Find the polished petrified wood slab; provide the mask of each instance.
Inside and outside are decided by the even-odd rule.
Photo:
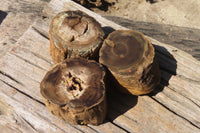
[[[126,29],[112,22],[107,20],[100,16],[69,0],[52,0],[45,9],[43,19],[39,20],[32,25],[17,42],[15,47],[3,57],[0,60],[0,113],[0,125],[10,131],[27,132],[110,132],[182,132],[200,132],[200,82],[200,62],[195,59],[190,55],[178,49],[159,42],[149,37],[148,38],[152,43],[155,49],[155,55],[158,61],[161,71],[161,82],[157,90],[149,95],[143,96],[132,96],[115,92],[108,93],[108,115],[105,122],[98,126],[86,125],[88,126],[74,126],[50,114],[44,105],[40,93],[39,85],[46,72],[52,65],[52,61],[49,52],[49,44],[48,31],[50,19],[56,14],[61,11],[68,10],[76,10],[78,9],[94,17],[102,25],[105,32],[109,33],[114,30],[119,29]]]

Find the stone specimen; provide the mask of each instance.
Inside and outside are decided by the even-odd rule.
[[[154,48],[150,42],[146,39],[142,33],[134,31],[128,30],[118,30],[113,32],[105,39],[99,54],[99,62],[105,65],[116,79],[121,86],[120,88],[122,92],[126,92],[130,93],[134,95],[141,95],[149,93],[154,89],[160,81],[160,72],[158,64],[155,58],[155,55]]]
[[[103,78],[104,80],[105,72],[103,66],[98,63],[94,61],[89,61],[83,58],[75,58],[73,59],[68,59],[56,65],[50,70],[47,73],[43,79],[40,85],[40,92],[43,97],[44,102],[51,113],[63,119],[72,124],[90,124],[97,125],[103,123],[106,115],[106,109],[105,88]]]
[[[100,48],[104,38],[104,33],[101,27],[101,26],[95,19],[80,11],[63,11],[65,12],[58,13],[51,21],[49,30],[50,44],[50,55],[51,55],[54,62],[54,63],[58,63],[62,61],[66,58],[71,58],[82,57],[86,58],[95,59],[98,57],[99,48]]]

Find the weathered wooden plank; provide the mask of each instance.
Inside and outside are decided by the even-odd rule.
[[[38,54],[31,51],[25,48],[21,48],[19,45],[19,47],[13,48],[11,52],[9,53],[13,54],[19,58],[20,58],[38,67],[43,70],[47,70],[53,65],[49,62],[47,61],[49,60],[46,60]]]
[[[119,112],[116,112],[114,108],[113,110],[115,111],[109,112],[109,116],[108,116],[113,122],[114,123],[119,126],[126,130],[128,132],[139,132],[138,130],[138,126],[136,122],[127,117],[123,115],[118,115],[117,119],[116,116],[115,118],[116,114],[119,114]],[[111,107],[110,109],[112,109]]]
[[[13,88],[0,81],[0,98],[4,100],[4,104],[6,103],[10,108],[10,116],[6,114],[4,114],[0,115],[0,117],[4,117],[7,116],[7,117],[15,120],[15,126],[18,125],[19,130],[22,130],[22,132],[30,132],[32,131],[39,132],[80,132],[82,131],[78,130],[70,125],[66,123],[65,122],[64,124],[62,120],[59,120],[48,112],[44,105],[33,100],[17,91]],[[2,107],[1,110],[3,109],[7,109],[6,107]],[[28,128],[26,128],[28,123]],[[23,120],[23,123],[20,121]]]
[[[36,82],[40,82],[42,80],[42,76],[40,75],[44,75],[46,72],[45,70],[41,69],[40,68],[40,67],[33,65],[27,61],[12,54],[13,53],[8,53],[7,55],[2,58],[2,60],[5,60],[1,62],[1,65],[4,65],[1,67],[1,71],[9,73],[7,74],[10,75],[18,76],[20,73],[20,72],[23,74],[20,74],[30,78],[32,80]],[[23,84],[23,82],[22,78],[18,77],[13,77],[21,83]],[[24,71],[25,73],[22,72]],[[18,71],[18,75],[17,73]]]
[[[94,126],[90,125],[86,126],[73,126],[76,128],[84,132],[88,132],[89,133],[89,132],[93,133],[97,131],[98,132],[105,132],[103,133],[110,132],[124,132],[123,130],[117,127],[110,122],[106,122],[108,123],[103,124],[100,126]],[[60,121],[59,118],[54,118],[56,119],[52,122],[60,128],[60,125],[58,125],[57,121]],[[22,99],[19,98],[21,97],[18,97],[19,99],[17,99],[19,103],[20,102],[24,102],[26,100]],[[29,105],[27,105],[27,109],[28,107],[29,106],[30,106],[29,108],[34,106],[36,105],[30,105],[31,103],[30,101]],[[38,115],[40,116],[36,116],[39,117],[45,117],[45,115],[43,114]],[[25,95],[32,96],[32,94],[29,94],[32,92],[27,92],[29,93]],[[2,98],[10,101],[10,99],[8,98],[2,97]],[[48,122],[53,120],[50,120],[46,118],[44,119]],[[44,114],[46,110],[47,114],[49,112],[46,108],[45,111],[43,111]],[[38,111],[44,110],[44,106],[41,110],[39,108]],[[22,88],[16,88],[17,90],[21,91],[23,90],[19,90]],[[7,87],[4,91],[6,90],[6,92],[8,91]],[[16,90],[11,90],[15,92],[13,93],[16,93]],[[37,88],[38,92],[40,91]],[[16,110],[17,106],[16,108],[13,110]],[[52,116],[54,115],[49,114]],[[1,87],[0,88],[4,88],[3,89],[5,88]],[[61,126],[66,126],[64,125],[63,125]],[[40,100],[42,99],[38,99]],[[43,101],[39,101],[41,102]],[[25,106],[24,108],[26,108]],[[18,117],[17,119],[19,119]],[[37,118],[33,118],[35,119]],[[30,121],[32,121],[31,119]],[[36,120],[32,120],[34,121]],[[62,123],[64,123],[63,121]],[[45,126],[44,128],[46,128]],[[35,109],[34,110],[35,112]]]
[[[29,41],[33,39],[29,38],[26,42],[26,38],[31,32],[32,36],[37,36],[38,34],[37,32],[30,28],[28,33],[27,31],[18,42],[17,46],[15,47],[0,60],[1,67],[0,68],[1,73],[0,76],[0,80],[14,87],[18,90],[36,100],[42,103],[43,102],[40,95],[39,90],[39,84],[46,72],[51,66],[51,65],[48,60],[49,53],[41,52],[36,50],[40,48],[40,50],[43,51],[47,50],[45,46],[43,46],[43,39],[39,39],[43,36],[38,36],[37,45],[36,45],[32,43],[36,41],[35,40],[31,41]],[[110,122],[105,123],[107,124],[103,124],[100,126],[73,126],[80,130],[84,132],[124,132],[123,130],[114,125]]]
[[[2,74],[0,76],[1,80],[2,80],[7,83],[10,83],[10,81],[15,88],[20,87],[21,91],[29,95],[30,95],[39,101],[42,101],[40,96],[39,89],[39,83],[42,78],[41,74],[43,74],[44,75],[46,71],[40,69],[32,65],[17,57],[16,56],[9,53],[7,53],[2,59],[0,62],[1,66],[0,70]],[[14,79],[15,82],[11,81]]]
[[[200,62],[196,59],[194,58],[190,55],[186,53],[185,52],[173,47],[166,44],[161,43],[151,38],[149,38],[153,44],[157,44],[153,46],[155,46],[157,52],[157,56],[160,57],[162,57],[157,59],[163,62],[159,64],[163,66],[168,65],[164,68],[174,71],[175,71],[176,75],[180,75],[185,77],[191,79],[191,80],[200,81],[200,77],[198,76],[200,73]],[[158,56],[161,52],[162,55],[160,56]],[[161,56],[164,55],[166,56]],[[171,64],[168,64],[169,63]]]
[[[29,132],[27,131],[35,133],[35,129],[34,129],[29,125],[31,124],[29,124],[19,117],[18,116],[13,110],[13,108],[9,105],[1,98],[0,99],[0,128],[2,133],[15,132]],[[21,126],[19,129],[19,125],[22,125],[24,126]],[[17,117],[18,119],[16,122]],[[0,85],[2,83],[1,81]],[[7,98],[6,100],[8,100]]]
[[[128,128],[128,130],[130,131],[130,129],[133,129],[131,127],[134,127],[132,125],[133,125],[132,123],[127,121],[127,119],[129,119],[129,121],[132,121],[130,120],[131,119],[125,116],[122,116],[120,118],[123,117],[123,119],[120,119],[120,120],[119,119],[115,119],[114,122],[118,123],[116,121],[118,121],[119,124],[122,126],[122,125],[127,125],[125,127]],[[32,57],[30,56],[30,57],[28,56],[27,57],[29,57],[29,58],[26,59],[29,59],[30,58],[31,59],[34,59],[32,60],[33,62],[32,63],[35,63],[34,61],[36,61],[34,58],[37,58],[37,56],[36,57]],[[14,60],[17,61],[17,59],[14,59],[18,57],[13,57],[14,55],[13,54],[7,54],[7,55],[10,55]],[[16,50],[18,50],[18,48],[14,48],[15,49],[15,55],[17,51]],[[24,50],[19,47],[19,50]],[[125,121],[125,122],[122,123],[122,124],[120,124],[122,121]],[[119,107],[120,110],[120,107],[119,106],[116,106],[116,107]],[[108,129],[112,129],[112,128],[108,128]],[[28,52],[25,52],[25,53],[28,53]],[[123,101],[126,102],[126,100]],[[126,121],[129,123],[126,123]],[[13,50],[11,52],[12,53]],[[22,52],[24,54],[24,52]],[[26,56],[26,54],[24,56]],[[41,66],[42,64],[40,64]],[[137,125],[135,125],[136,127]],[[104,128],[107,129],[107,128]],[[21,56],[22,56],[22,55]],[[7,60],[8,61],[8,60]],[[23,69],[22,69],[23,70]],[[31,71],[30,72],[31,72]],[[7,80],[6,80],[7,81]],[[30,94],[31,95],[31,94]],[[125,118],[126,118],[126,119]],[[144,119],[144,118],[143,118]],[[125,120],[124,119],[125,119]],[[120,121],[121,121],[121,122]],[[128,127],[129,127],[129,128]],[[101,130],[101,129],[100,130]]]
[[[127,128],[124,128],[129,131],[131,130],[137,132],[168,132],[190,132],[192,129],[195,133],[200,130],[198,128],[194,128],[189,121],[184,121],[181,117],[177,117],[177,115],[165,108],[154,100],[148,96],[138,97],[130,96],[119,94],[120,93],[114,94],[112,92],[112,94],[111,98],[116,100],[109,100],[110,109],[109,113],[112,113],[108,116],[112,119],[114,119],[113,122],[120,125]],[[166,101],[161,103],[168,103],[168,98],[166,95],[165,99]],[[176,107],[178,109],[183,109],[188,107],[186,107],[178,108],[182,105],[181,104]],[[199,115],[197,114],[199,113],[194,112],[195,116]],[[191,111],[189,111],[185,113],[188,113],[193,116],[190,112]],[[171,105],[176,106],[176,103]],[[159,93],[161,96],[163,92]],[[182,114],[184,111],[180,110]],[[195,111],[190,108],[190,110]],[[124,115],[119,115],[119,114],[123,114]],[[198,122],[198,119],[194,119],[197,120]],[[170,100],[169,103],[171,103]],[[197,111],[200,109],[196,110]]]
[[[89,127],[91,127],[100,133],[124,133],[127,131],[124,131],[124,130],[120,128],[116,128],[116,126],[110,122],[108,121],[98,126],[89,125]]]
[[[20,48],[21,45],[19,45],[19,49],[17,46],[17,48],[13,48],[15,49],[13,53],[13,49],[11,52],[13,54],[7,54],[7,56],[11,56],[12,58],[9,59],[9,60],[12,59],[14,60],[12,61],[17,61],[18,63],[18,59],[15,59],[19,57],[14,57],[16,53],[19,56],[23,57],[24,55],[26,58],[28,60],[33,59],[31,60],[32,64],[36,64],[37,62],[38,61],[34,58],[37,58],[37,56],[25,56],[27,55],[30,53],[26,52],[19,52],[18,54],[18,51],[23,50],[25,50]],[[138,126],[136,122],[136,124],[132,124],[135,122],[133,121],[128,117],[124,116],[119,116],[120,119],[116,119],[113,121],[117,124],[119,124],[119,125],[124,127],[125,126],[128,131],[129,131],[133,130],[133,126]],[[39,69],[42,65],[44,64],[39,64]],[[8,60],[6,57],[4,57],[5,59],[3,60],[7,60],[8,62]],[[28,71],[29,73],[33,73],[33,71]],[[120,109],[119,105],[117,106],[115,106],[119,109]],[[112,128],[107,128],[103,127],[106,129],[114,129]],[[18,70],[22,70],[24,69],[20,69]],[[94,127],[95,129],[98,127]],[[20,80],[23,79],[22,77]],[[19,54],[22,53],[22,55]],[[126,102],[126,100],[123,101]],[[101,129],[102,128],[98,129],[101,130]],[[23,81],[18,81],[21,82]],[[46,63],[48,63],[47,61]],[[22,65],[21,67],[23,67]],[[12,69],[14,69],[13,67]],[[30,95],[32,95],[31,93]],[[146,104],[148,104],[147,102]],[[110,117],[112,117],[111,115]],[[20,76],[21,78],[21,75]],[[129,123],[126,123],[127,122]]]
[[[168,83],[168,79],[170,85],[174,86],[174,88],[179,92],[176,94],[172,94],[175,96],[177,95],[177,96],[181,95],[179,93],[181,93],[185,94],[184,97],[180,98],[179,97],[178,103],[179,101],[179,106],[183,107],[187,108],[186,109],[179,108],[175,106],[169,101],[169,103],[165,102],[163,102],[166,98],[157,96],[157,95],[154,97],[155,99],[162,103],[170,109],[175,112],[179,115],[184,117],[185,118],[189,121],[199,126],[198,120],[199,121],[198,117],[192,117],[190,113],[191,111],[196,113],[197,116],[199,108],[198,107],[195,103],[199,104],[198,103],[199,99],[199,93],[195,93],[198,92],[198,83],[196,86],[192,81],[188,80],[187,83],[188,82],[184,87],[184,92],[182,88],[182,90],[179,89],[180,87],[184,85],[180,85],[186,83],[186,81],[183,79],[177,76],[175,76],[171,74],[170,73],[166,74],[167,72],[163,70],[162,73],[162,78],[166,80]],[[164,55],[161,53],[158,57],[167,59],[165,61],[172,60],[167,56],[165,54],[169,54],[164,52]],[[43,28],[43,34],[45,34],[44,32],[47,27],[46,25],[45,28],[39,26],[40,24],[41,23],[36,23],[36,26],[33,26],[40,30],[41,29]],[[189,108],[192,109],[188,111],[187,109],[188,106],[193,107],[195,108]],[[165,91],[171,91],[170,88],[166,88],[168,87],[164,88],[168,90]],[[160,95],[164,95],[165,92],[160,92]],[[186,102],[186,101],[190,101],[188,99],[192,100],[194,102]],[[130,119],[122,116],[120,116],[126,119]],[[130,132],[130,128],[131,126],[125,128],[128,128]],[[163,65],[163,67],[167,67],[167,65]],[[179,85],[179,87],[177,87],[175,86]],[[167,64],[166,62],[163,63]],[[120,121],[119,123],[116,124],[120,124]],[[168,98],[169,100],[170,98],[170,97]],[[130,123],[131,122],[127,123],[130,124]],[[185,101],[185,102],[181,102],[184,101]],[[178,81],[177,79],[178,77]],[[115,121],[117,121],[116,119]],[[162,57],[163,56],[165,57]]]
[[[35,20],[40,17],[44,6],[45,5],[50,1],[48,0],[19,0],[1,0],[0,3],[0,11],[1,9],[0,16],[1,17],[0,24],[1,24],[0,29],[0,46],[1,44],[0,51],[0,57],[2,57],[9,49],[15,45],[15,43],[23,34],[29,27],[33,22]],[[4,18],[4,19],[2,18],[3,16]]]
[[[25,33],[22,38],[19,39],[15,47],[0,60],[1,67],[0,68],[1,73],[0,75],[0,79],[13,86],[14,87],[18,88],[23,92],[31,96],[39,101],[42,101],[39,91],[39,83],[48,69],[50,68],[52,64],[50,64],[51,60],[49,53],[49,43],[47,39],[43,37],[37,32],[31,28],[29,28]]]
[[[156,50],[162,53],[163,53],[165,54],[160,54],[160,58],[162,61],[162,58],[166,58],[167,60],[171,59],[167,57],[174,57],[170,54],[172,53],[169,53],[169,51],[165,49],[163,51],[163,48],[159,48],[161,47],[157,48],[159,50]],[[175,67],[177,62],[175,59],[173,64],[173,59],[172,61],[172,65],[171,66],[173,66],[174,65]],[[47,37],[47,33],[44,33],[45,30],[46,29],[46,32],[48,27],[47,25],[46,28],[44,28],[42,33],[41,31],[41,33],[46,34]],[[176,49],[173,48],[172,51],[170,48],[171,52],[175,52],[173,51],[174,49],[176,53]],[[193,63],[197,65],[198,67],[198,63],[196,64],[196,61],[193,61]],[[167,63],[163,62],[164,63],[166,63],[162,66],[166,67]],[[176,70],[173,69],[171,70],[176,72]],[[182,63],[183,65],[186,63]],[[164,56],[164,57],[161,56],[165,55]],[[168,106],[170,105],[169,103]],[[114,120],[115,121],[118,119]],[[167,89],[169,89],[168,87]],[[164,100],[163,98],[162,100]],[[164,104],[166,104],[165,102]],[[128,119],[130,119],[129,117]],[[185,59],[185,56],[184,57]],[[190,57],[189,58],[190,60]],[[155,98],[156,100],[156,97]]]
[[[34,54],[42,56],[40,57],[46,60],[46,61],[51,62],[51,59],[49,53],[49,43],[47,39],[37,32],[35,31],[31,28],[32,26],[24,33],[23,37],[22,37],[17,41],[18,45],[21,45],[21,48],[24,48],[29,50],[33,52]],[[36,42],[38,43],[35,43]]]
[[[156,55],[158,59],[160,66],[164,73],[163,72],[162,78],[169,84],[170,88],[167,87],[163,88],[170,92],[172,87],[172,89],[177,93],[174,93],[174,98],[177,94],[177,96],[182,95],[183,97],[179,99],[179,104],[186,107],[189,106],[194,106],[194,110],[192,110],[198,114],[199,114],[199,110],[196,110],[199,105],[199,99],[200,95],[199,86],[200,76],[199,78],[200,72],[200,62],[195,59],[190,55],[178,49],[162,43],[155,40],[149,37],[148,37],[152,42],[154,45],[156,49]],[[100,16],[76,4],[75,4],[69,0],[63,0],[59,3],[54,6],[57,1],[55,0],[51,1],[47,8],[45,8],[44,13],[50,18],[57,13],[64,10],[76,10],[78,9],[86,12],[90,15],[94,17],[105,27],[111,27],[114,29],[126,29],[106,20]],[[182,110],[182,112],[179,112],[174,105],[169,103],[163,102],[164,105],[175,112],[177,114],[185,118],[186,120],[193,121],[193,125],[195,122],[197,127],[197,124],[199,128],[199,126],[198,122],[199,122],[198,118],[193,117],[192,120],[190,114],[187,110]],[[157,99],[156,95],[154,98],[160,101],[165,101],[165,97],[158,97]],[[47,30],[48,26],[46,26],[43,30],[43,31]],[[192,103],[187,101],[187,100],[194,102],[192,105]],[[164,95],[162,91],[160,94]],[[182,101],[186,101],[188,102],[180,102]],[[42,29],[41,26],[40,29]],[[184,116],[183,114],[184,111]]]
[[[199,132],[199,88],[199,77],[195,75],[199,75],[199,62],[194,59],[189,55],[173,47],[168,46],[150,38],[155,45],[159,62],[162,68],[162,82],[166,82],[170,85],[166,88],[165,86],[163,91],[156,94],[153,99],[148,96],[139,97],[139,98],[117,95],[109,104],[110,108],[108,118],[115,124],[129,132],[182,132]],[[51,59],[49,55],[49,44],[47,38],[48,34],[47,33],[48,23],[41,25],[35,22],[34,28],[39,29],[37,32],[31,28],[23,35],[18,42],[18,46],[8,53],[4,58],[0,60],[0,71],[1,69],[0,79],[6,83],[14,87],[20,91],[39,101],[41,101],[39,93],[39,83],[45,72],[51,65]],[[77,7],[82,10],[87,12],[89,15],[90,11],[68,0],[64,0],[58,1],[54,0],[49,4],[51,5],[55,4],[57,7],[49,7],[50,15],[55,13],[54,9],[58,11],[68,9],[77,9]],[[88,127],[76,126],[76,128],[82,131],[86,131],[91,132],[95,131],[100,132],[122,132],[123,130],[114,125],[110,122],[108,122],[99,126],[90,126]],[[104,19],[98,15],[93,13],[91,14],[105,26],[111,26],[115,29],[120,28],[120,26]],[[190,66],[194,66],[194,70],[189,70]],[[185,70],[190,72],[185,74]],[[58,125],[59,129],[62,125]],[[57,126],[57,123],[52,122]],[[37,117],[44,117],[42,115]],[[50,120],[45,118],[48,122]]]
[[[174,91],[170,89],[166,89],[167,87],[165,86],[162,92],[163,93],[158,93],[157,95],[152,98],[154,98],[167,107],[171,109],[171,111],[176,112],[177,112],[177,115],[182,116],[195,125],[199,127],[200,127],[200,121],[199,123],[200,118],[199,111],[200,113],[200,109],[198,105],[197,105],[192,101],[186,97],[177,93]]]
[[[72,126],[49,113],[49,112],[43,104],[42,105],[40,101],[38,104],[38,101],[30,96],[22,92],[21,94],[20,89],[16,88],[14,88],[8,84],[2,83],[2,81],[0,81],[1,86],[0,89],[0,96],[2,91],[3,94],[4,92],[5,94],[10,97],[3,97],[3,96],[0,98],[4,99],[4,104],[9,104],[9,102],[5,102],[5,100],[8,101],[10,101],[10,99],[14,100],[16,102],[16,101],[23,104],[24,105],[20,105],[20,107],[23,107],[24,111],[26,111],[32,113],[30,110],[25,109],[27,108],[31,108],[32,111],[38,115],[34,116],[34,118],[27,118],[25,118],[30,116],[22,116],[22,118],[21,118],[21,113],[23,112],[18,112],[18,103],[14,103],[11,104],[13,113],[20,115],[20,117],[12,118],[12,116],[7,116],[9,121],[5,121],[10,124],[13,122],[11,121],[19,121],[22,119],[31,119],[28,121],[29,125],[34,125],[33,122],[37,121],[37,119],[42,119],[41,122],[45,124],[46,123],[50,123],[57,127],[53,130],[50,132],[85,132],[92,133],[96,132],[96,131],[86,126]],[[38,130],[35,132],[45,132],[49,125],[40,127],[42,130]],[[16,93],[18,94],[17,97],[13,97]],[[0,105],[0,111],[1,113],[3,108],[2,109]],[[12,104],[16,105],[13,108]],[[30,130],[28,131],[24,131],[26,132],[30,132]],[[23,123],[21,124],[24,126],[25,126]],[[1,119],[1,115],[0,113],[0,117]],[[37,118],[35,118],[35,117],[39,117]],[[1,126],[1,122],[0,124]]]
[[[195,103],[199,106],[200,106],[200,94],[198,93],[199,91],[200,86],[199,82],[190,80],[190,79],[185,78],[178,76],[176,76],[172,75],[165,71],[161,71],[162,77],[162,79],[166,81],[170,78],[170,80],[168,82],[170,89],[174,90],[176,93],[180,94],[189,99]]]

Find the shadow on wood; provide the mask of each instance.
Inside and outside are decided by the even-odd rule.
[[[111,27],[107,26],[104,27],[102,27],[104,32],[105,32],[105,38],[112,32],[116,30]]]
[[[115,120],[118,116],[122,115],[137,104],[138,100],[138,96],[131,95],[122,93],[119,91],[118,92],[118,88],[122,87],[123,88],[114,77],[106,67],[106,77],[105,82],[107,90],[108,111],[108,119],[111,121]],[[154,96],[160,92],[163,91],[164,87],[169,85],[169,81],[172,75],[176,75],[177,63],[176,59],[163,47],[159,46],[154,44],[153,46],[155,47],[156,54],[155,54],[157,61],[158,61],[161,72],[161,79],[160,85],[157,86],[154,90],[154,91],[147,95],[151,96]],[[163,73],[165,74],[162,75],[162,72]]]
[[[108,116],[107,118],[111,121],[115,120],[117,117],[123,114],[133,107],[137,104],[138,96],[135,96],[127,94],[121,93],[118,88],[123,88],[118,82],[115,78],[105,66],[106,70],[106,72],[105,83],[107,91],[108,111]],[[103,29],[105,33],[105,38],[112,32],[116,30],[111,27],[108,26],[104,27],[103,28]],[[124,90],[126,90],[125,88]]]
[[[123,114],[127,111],[132,108],[137,104],[138,98],[139,97],[131,95],[125,94],[123,94],[117,90],[121,87],[123,88],[109,71],[108,69],[107,69],[105,82],[107,90],[108,108],[109,112],[108,113],[108,119],[112,121],[118,117],[119,116]],[[153,44],[153,45],[155,49],[155,56],[159,64],[160,69],[161,71],[161,76],[163,71],[165,71],[165,73],[164,78],[161,78],[161,82],[154,90],[154,91],[149,94],[149,96],[153,96],[160,92],[164,89],[164,86],[168,86],[170,84],[168,83],[172,75],[176,75],[177,63],[177,62],[174,57],[170,54],[168,50],[163,47]],[[103,27],[104,32],[106,33],[106,38],[109,34],[115,30],[111,27]]]
[[[160,45],[153,44],[153,45],[155,49],[155,56],[159,64],[159,65],[161,72],[161,77],[162,77],[162,72],[163,70],[167,72],[164,76],[166,77],[164,78],[161,78],[161,83],[162,85],[158,85],[157,88],[149,95],[156,95],[157,93],[162,91],[164,86],[163,85],[168,86],[168,82],[170,79],[172,75],[176,75],[177,63],[176,59],[172,56],[168,50],[163,47],[159,46]],[[103,29],[106,35],[104,36],[107,37],[111,32],[115,31],[112,27],[106,26],[107,27],[103,27]],[[117,81],[112,81],[115,82]]]
[[[0,25],[6,17],[7,15],[7,13],[0,10]]]
[[[169,85],[169,81],[172,75],[176,75],[177,63],[176,59],[168,52],[168,50],[163,47],[159,46],[155,44],[153,44],[153,45],[155,49],[155,56],[159,64],[159,65],[161,72],[161,78],[160,85],[158,85],[154,91],[150,93],[150,96],[153,96],[160,92],[164,89],[164,86],[168,86]],[[164,76],[163,74],[164,71]]]
[[[129,94],[122,93],[117,89],[119,88],[123,88],[114,77],[106,67],[106,74],[105,83],[107,91],[107,98],[108,104],[107,102],[108,110],[108,118],[111,122],[119,116],[123,114],[133,107],[137,104],[138,96],[134,96]],[[125,88],[124,90],[126,90]]]

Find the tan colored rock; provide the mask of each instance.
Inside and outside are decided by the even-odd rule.
[[[50,40],[50,53],[55,64],[62,61],[66,58],[85,57],[85,58],[96,59],[100,47],[103,41],[104,37],[104,33],[101,27],[101,26],[95,19],[80,11],[66,11],[58,14],[51,20],[49,32]]]
[[[158,64],[156,61],[155,56],[154,48],[150,42],[146,39],[142,33],[134,31],[128,30],[119,30],[112,32],[105,40],[100,51],[100,57],[99,62],[105,65],[110,71],[117,80],[122,87],[119,87],[121,91],[133,94],[134,95],[141,95],[149,93],[153,90],[154,90],[157,85],[160,81],[160,72]]]
[[[53,114],[63,119],[72,124],[90,124],[97,125],[103,123],[106,115],[106,105],[105,92],[104,81],[103,81],[105,73],[103,66],[98,63],[81,58],[76,58],[74,59],[68,59],[63,62],[56,65],[49,71],[47,73],[43,79],[40,85],[40,91],[45,103],[47,107],[51,112]]]

